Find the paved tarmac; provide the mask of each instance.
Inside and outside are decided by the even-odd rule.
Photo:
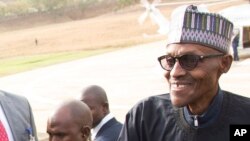
[[[160,72],[162,71],[157,61],[157,57],[164,54],[164,42],[150,43],[152,44],[141,45],[112,52],[100,55],[78,60],[51,66],[38,69],[17,74],[0,78],[0,83],[1,89],[27,97],[30,102],[34,112],[35,120],[39,134],[40,139],[44,138],[44,133],[46,133],[46,122],[48,116],[56,105],[58,103],[64,100],[78,97],[85,86],[95,84],[102,86],[107,92],[112,113],[121,121],[124,121],[124,116],[128,109],[138,101],[138,99],[154,94],[162,93],[166,91],[166,85]]]
[[[1,89],[7,91],[27,97],[30,102],[33,109],[39,137],[41,141],[47,139],[46,130],[46,123],[48,115],[52,112],[53,108],[61,101],[72,98],[76,98],[80,95],[82,88],[88,85],[95,84],[102,86],[107,92],[112,113],[116,116],[119,121],[123,122],[126,112],[139,100],[148,96],[167,92],[168,90],[167,84],[163,77],[163,71],[160,67],[157,61],[157,57],[165,53],[165,41],[161,41],[148,44],[140,45],[111,52],[87,58],[46,67],[13,75],[0,78],[0,83]],[[246,61],[233,62],[232,70],[229,74],[222,78],[222,87],[236,92],[246,92],[244,85],[248,86],[249,80],[250,62],[247,68],[242,65],[240,65]],[[250,57],[250,48],[239,50],[241,60]],[[246,70],[239,77],[237,74],[238,68],[243,66]],[[240,84],[235,86],[231,79],[233,77],[238,81],[244,82],[245,84]]]
[[[250,47],[248,48],[242,48],[238,49],[239,57],[241,60],[244,59],[249,58],[250,56]]]

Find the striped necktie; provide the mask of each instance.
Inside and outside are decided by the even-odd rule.
[[[8,136],[4,127],[1,121],[0,122],[0,141],[9,141],[8,138]]]

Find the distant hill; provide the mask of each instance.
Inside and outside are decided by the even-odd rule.
[[[51,11],[46,11],[30,13],[18,15],[2,16],[0,16],[0,32],[4,32],[12,30],[22,29],[25,28],[39,26],[54,23],[58,23],[67,21],[78,20],[86,18],[88,18],[96,16],[115,10],[116,7],[117,9],[117,4],[116,0],[105,0],[105,2],[100,2],[94,3],[83,8],[74,5],[58,9]],[[2,0],[0,2],[6,4],[14,2],[16,0]],[[1,3],[0,5],[0,11],[1,9]]]
[[[117,10],[133,4],[138,4],[140,0],[85,0],[85,4],[77,4],[79,3],[74,4],[75,1],[71,3],[60,7],[62,8],[56,8],[52,10],[48,8],[46,10],[42,10],[41,6],[37,8],[32,8],[28,7],[28,9],[26,4],[21,2],[17,0],[0,0],[0,32],[2,32],[30,27],[39,26],[54,23],[76,20],[93,17],[104,14],[110,12],[117,11]],[[25,11],[22,13],[17,13],[19,14],[13,13],[6,13],[6,9],[8,10],[17,9],[21,9],[18,11]],[[27,10],[23,10],[24,8],[34,12],[27,12]],[[60,1],[68,1],[66,0],[57,0]],[[40,12],[36,10],[40,8]],[[48,2],[51,0],[47,0]],[[15,12],[19,10],[13,11]],[[30,0],[25,0],[28,1]]]
[[[138,19],[146,10],[138,4],[128,7],[93,18],[79,20],[81,19],[77,15],[77,9],[74,9],[70,12],[66,12],[62,15],[60,11],[38,13],[29,15],[24,15],[15,19],[11,19],[0,22],[0,58],[9,58],[13,57],[45,54],[63,52],[70,52],[108,48],[119,48],[142,43],[165,39],[165,35],[158,35],[157,33],[158,26],[151,21],[148,17],[142,25],[138,24]],[[217,11],[230,6],[249,2],[245,0],[228,0],[221,2],[221,1],[209,6],[209,10],[213,11]],[[171,5],[158,7],[163,15],[168,18],[172,10],[178,6],[179,5]],[[106,7],[102,5],[101,8],[89,8],[86,17],[92,14],[100,15],[106,12],[97,12],[98,10],[105,9]],[[35,43],[37,39],[38,43]],[[148,35],[150,36],[143,36]]]
[[[39,0],[21,0],[23,1],[17,0],[0,0],[0,32],[12,31],[15,30],[40,26],[50,24],[78,20],[89,18],[101,15],[112,12],[115,12],[125,8],[131,7],[131,6],[140,4],[140,0],[73,0],[75,1],[69,0]],[[60,7],[56,6],[57,8],[51,10],[51,9],[47,7],[54,7],[49,5],[55,5],[55,1],[62,5],[65,4],[65,5]],[[169,2],[184,1],[183,0],[160,0],[163,2]],[[7,13],[7,17],[5,12],[9,10],[13,11],[14,9],[14,13]],[[146,0],[151,2],[155,0],[153,0]],[[185,1],[192,1],[193,0],[185,0]],[[80,1],[84,3],[79,4]],[[45,2],[42,4],[38,2]]]

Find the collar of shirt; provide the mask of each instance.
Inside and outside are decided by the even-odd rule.
[[[205,112],[201,115],[192,115],[186,105],[183,109],[184,111],[184,116],[186,121],[187,121],[189,125],[194,126],[194,117],[197,116],[198,122],[198,127],[205,127],[211,124],[218,116],[220,112],[223,99],[223,93],[219,87],[217,94],[213,100],[207,111]]]
[[[106,115],[96,127],[91,130],[92,136],[91,137],[93,141],[98,132],[105,123],[106,123],[114,117],[113,115],[109,113],[109,114]]]

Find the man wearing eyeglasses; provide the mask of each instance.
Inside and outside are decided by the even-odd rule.
[[[230,133],[230,125],[235,124],[250,124],[250,99],[222,90],[219,86],[219,79],[221,75],[229,70],[232,62],[232,57],[229,53],[230,42],[233,28],[233,24],[223,17],[217,14],[209,13],[204,9],[191,5],[177,8],[172,15],[171,25],[166,50],[166,54],[157,58],[161,66],[165,71],[165,77],[169,84],[169,93],[150,97],[143,100],[138,103],[127,113],[125,122],[119,137],[118,141],[209,141],[229,141]]]

